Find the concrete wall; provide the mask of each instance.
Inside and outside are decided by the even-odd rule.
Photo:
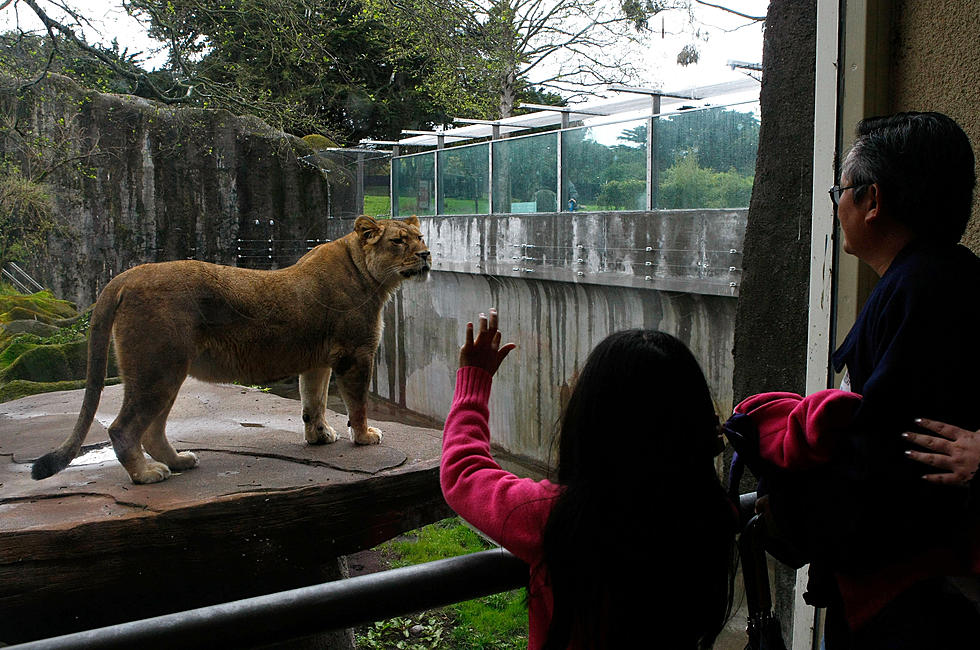
[[[498,373],[491,405],[491,423],[495,444],[515,455],[547,463],[554,427],[571,386],[593,345],[612,332],[633,327],[662,329],[685,341],[702,364],[720,414],[731,412],[732,346],[739,266],[726,263],[739,256],[746,211],[735,211],[673,211],[661,213],[630,213],[554,214],[478,217],[422,218],[422,226],[435,257],[435,269],[426,283],[406,283],[385,310],[385,328],[377,362],[373,389],[378,395],[440,420],[449,410],[465,323],[491,307],[499,308],[504,338],[519,345]],[[644,264],[658,241],[663,253],[671,252],[660,267]],[[515,251],[534,251],[535,261],[509,259]],[[589,251],[581,258],[577,241],[588,242]]]
[[[888,85],[889,101],[892,110],[935,110],[951,115],[969,135],[976,151],[980,149],[980,60],[980,4],[974,0],[945,0],[925,3],[912,0],[895,0],[891,6],[890,57]],[[975,251],[980,252],[980,192],[974,196],[973,217],[963,241]]]

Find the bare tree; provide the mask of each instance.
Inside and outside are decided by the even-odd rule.
[[[520,91],[535,77],[535,86],[571,99],[615,83],[630,83],[638,78],[638,72],[624,53],[630,45],[641,43],[646,26],[635,7],[625,7],[616,0],[364,0],[374,15],[385,20],[405,36],[395,47],[410,48],[435,60],[443,79],[432,79],[438,93],[456,93],[456,109],[495,118],[510,116]],[[658,10],[680,6],[675,2],[656,3]]]
[[[750,22],[764,21],[764,16],[753,16],[723,5],[701,0],[363,0],[373,17],[387,22],[402,36],[392,47],[408,48],[433,60],[441,75],[430,80],[434,93],[459,112],[491,118],[506,117],[512,113],[520,93],[530,85],[559,95],[567,101],[596,93],[611,84],[630,84],[643,77],[632,62],[643,58],[635,55],[653,33],[650,19],[665,12],[685,13],[696,37],[698,33],[695,6],[701,5],[736,15]],[[677,57],[682,66],[698,62],[698,45],[692,41]]]

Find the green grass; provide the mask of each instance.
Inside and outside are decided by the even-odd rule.
[[[357,648],[361,650],[380,650],[390,648],[409,650],[435,649],[456,650],[515,650],[526,647],[528,624],[525,589],[520,589],[460,603],[440,609],[384,621],[359,629],[356,634]],[[432,524],[384,544],[378,548],[389,567],[394,568],[424,563],[488,549],[494,547],[457,518],[451,518]]]
[[[387,194],[383,196],[365,195],[364,200],[363,212],[368,215],[377,217],[390,215],[391,211],[391,204],[389,196]]]

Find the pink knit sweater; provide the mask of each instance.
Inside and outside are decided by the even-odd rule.
[[[545,641],[552,614],[553,602],[551,589],[541,568],[543,531],[559,487],[551,482],[520,478],[502,469],[491,456],[488,403],[491,387],[491,375],[476,367],[463,367],[458,370],[454,400],[445,424],[440,476],[443,493],[448,504],[467,521],[531,567],[529,591],[529,649],[541,648]]]

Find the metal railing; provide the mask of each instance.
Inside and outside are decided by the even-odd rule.
[[[23,649],[96,649],[203,648],[224,647],[247,648],[308,637],[329,630],[341,629],[412,613],[526,586],[529,574],[528,565],[502,549],[495,549],[452,558],[256,597],[10,646]]]
[[[28,294],[44,290],[44,287],[37,282],[19,266],[13,262],[8,262],[6,266],[0,270],[0,274],[16,287],[18,291]]]

